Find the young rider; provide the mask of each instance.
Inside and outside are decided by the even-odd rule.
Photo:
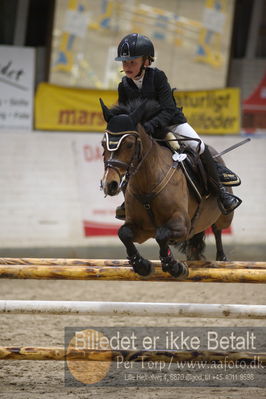
[[[118,45],[118,54],[114,61],[122,61],[122,67],[125,74],[118,86],[118,104],[126,104],[130,101],[137,98],[156,100],[160,105],[160,110],[153,118],[143,124],[146,132],[156,138],[165,139],[163,138],[171,139],[176,137],[171,133],[166,134],[168,128],[175,133],[193,139],[186,142],[190,147],[199,152],[202,161],[209,177],[213,194],[217,196],[219,206],[223,214],[228,214],[243,202],[237,197],[226,191],[219,178],[216,165],[208,148],[192,127],[188,123],[181,109],[176,107],[171,88],[166,77],[165,73],[157,68],[152,68],[151,64],[154,60],[154,48],[153,44],[149,38],[135,32],[124,37]],[[117,208],[116,217],[120,219],[124,219],[124,203]],[[169,143],[175,151],[179,148],[177,141],[170,141]]]

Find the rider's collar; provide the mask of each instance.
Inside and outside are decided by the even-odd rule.
[[[144,77],[145,71],[146,70],[144,70],[141,76],[136,79],[134,78],[132,79],[134,83],[138,88],[139,89],[143,88],[142,87]]]
[[[121,143],[127,136],[132,135],[138,135],[137,131],[133,131],[117,132],[113,132],[106,130],[105,133],[104,137],[105,137],[106,144],[108,151],[115,151],[119,148]]]

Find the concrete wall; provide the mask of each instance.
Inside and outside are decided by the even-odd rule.
[[[254,91],[261,81],[265,73],[266,67],[266,62],[265,58],[258,58],[256,59],[233,59],[231,62],[230,70],[228,78],[228,86],[240,87],[242,100],[247,99]]]

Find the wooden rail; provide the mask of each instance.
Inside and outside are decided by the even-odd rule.
[[[126,261],[112,261],[112,265],[103,264],[97,260],[91,261],[91,265],[87,265],[39,264],[30,263],[26,264],[20,263],[6,264],[0,263],[0,278],[15,279],[55,279],[78,280],[90,280],[145,281],[168,281],[177,282],[178,280],[168,274],[162,271],[160,266],[155,266],[155,272],[147,277],[142,277],[135,273],[130,265],[120,263]],[[235,283],[266,283],[266,268],[260,267],[251,267],[248,261],[245,265],[241,263],[242,267],[225,266],[223,262],[214,262],[204,267],[193,262],[191,267],[189,271],[189,275],[185,282],[212,282]]]

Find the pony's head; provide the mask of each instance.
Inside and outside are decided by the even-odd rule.
[[[104,191],[105,195],[113,196],[118,194],[132,171],[136,166],[140,160],[141,156],[141,141],[137,127],[138,123],[142,123],[150,117],[152,108],[158,111],[158,103],[152,101],[152,104],[146,100],[131,102],[128,106],[121,105],[115,106],[110,109],[103,103],[102,99],[100,99],[103,115],[107,125],[103,139],[102,144],[104,150],[103,154],[105,169],[104,175],[101,181],[101,185]]]

